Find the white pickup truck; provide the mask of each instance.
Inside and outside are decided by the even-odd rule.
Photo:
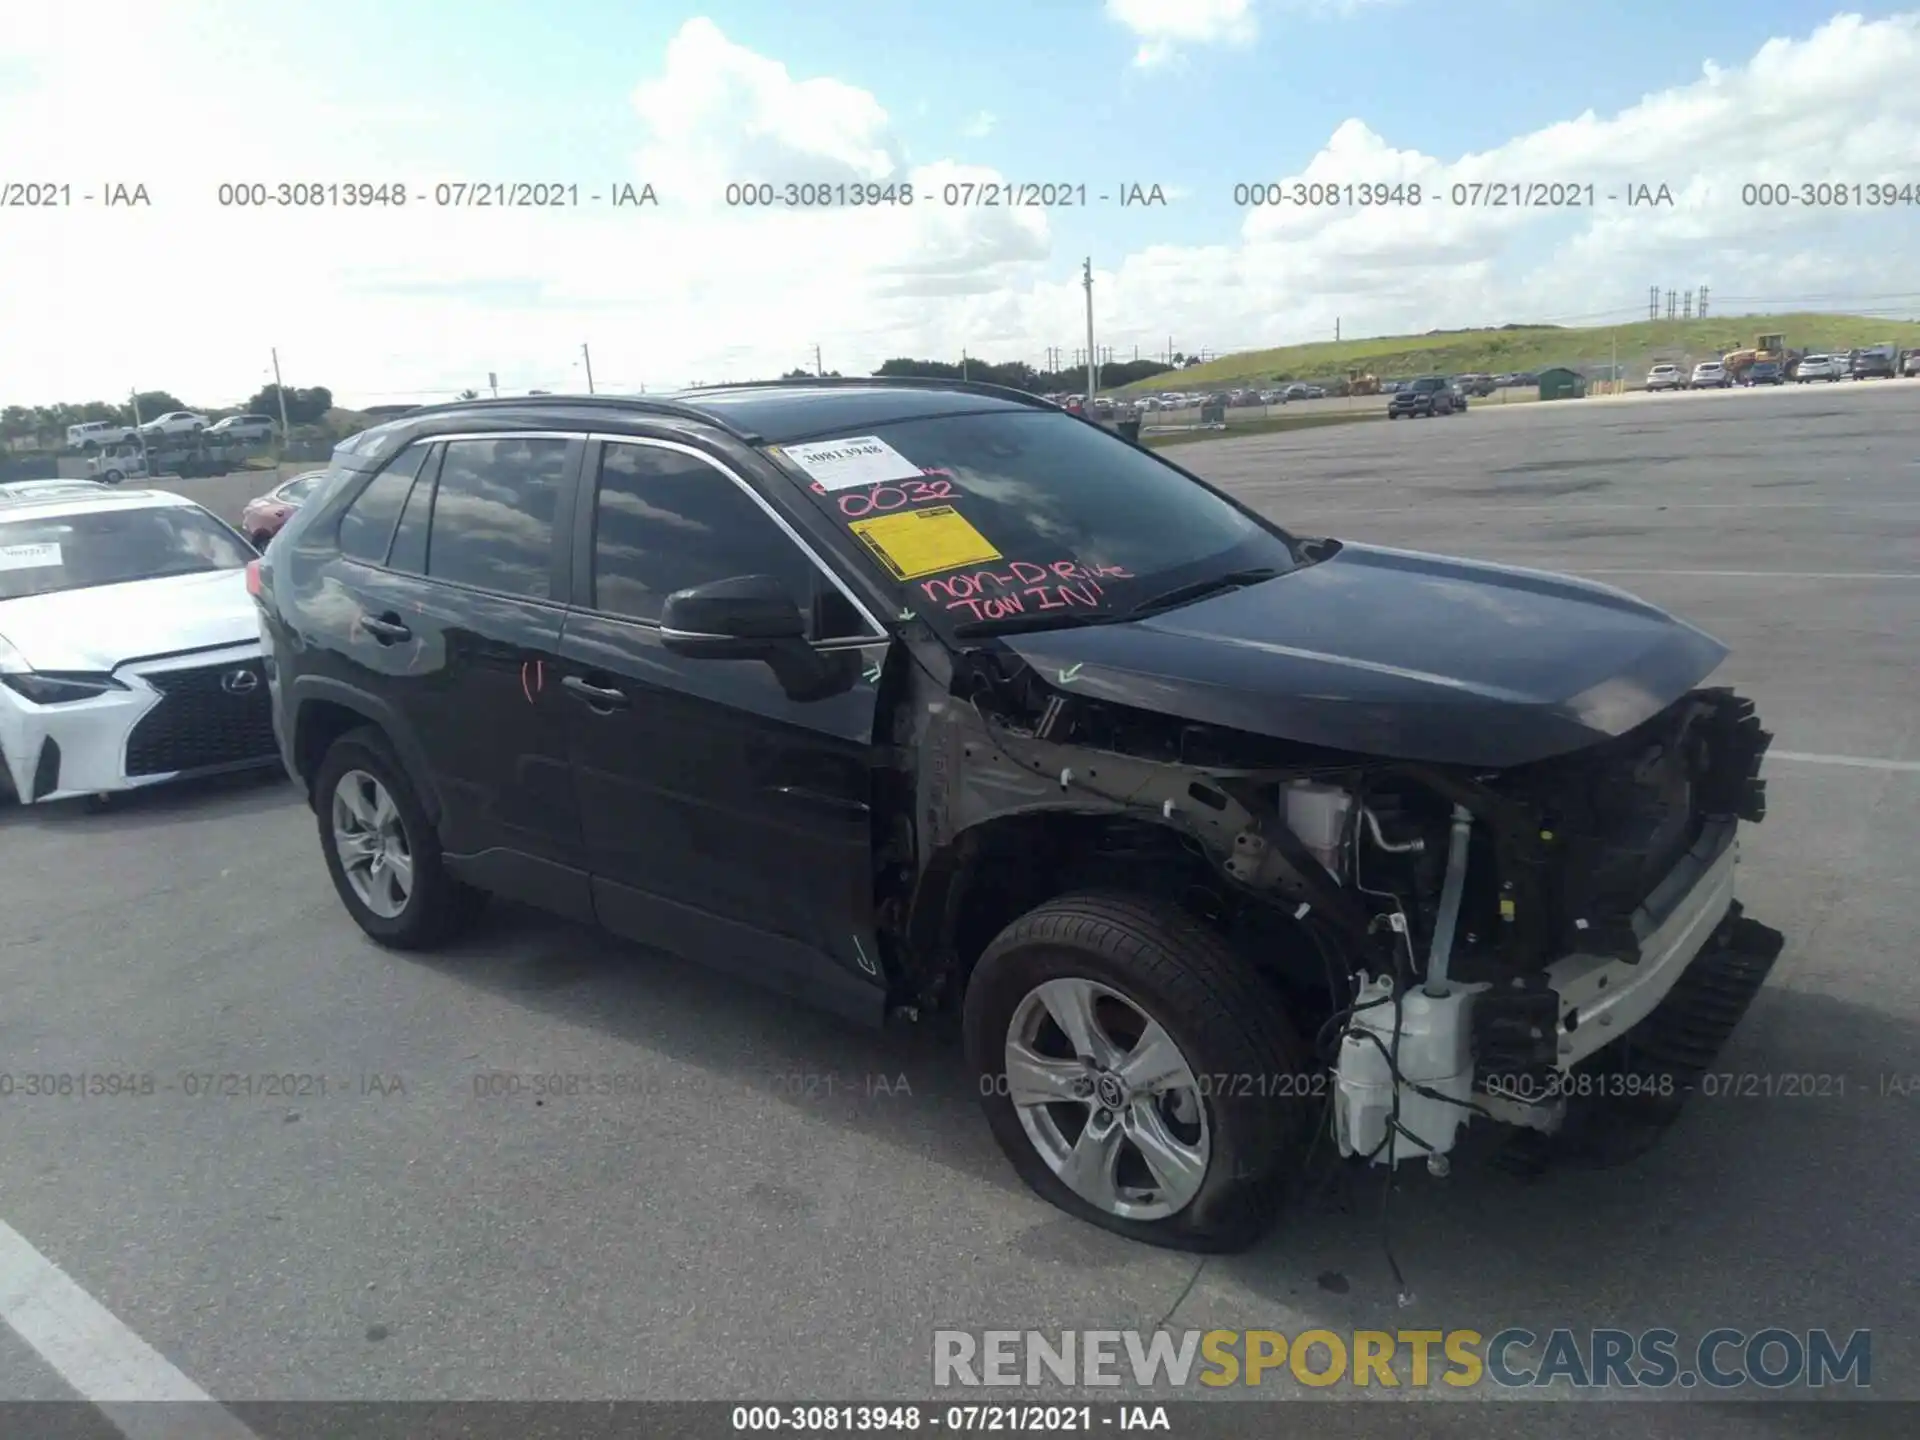
[[[72,450],[91,451],[105,445],[135,441],[138,433],[134,426],[113,421],[96,421],[69,426],[66,433],[67,447]]]

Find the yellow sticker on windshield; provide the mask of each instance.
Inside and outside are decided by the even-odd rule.
[[[913,511],[905,511],[853,523],[849,528],[898,581],[904,581],[997,560],[1003,557],[953,506],[942,506]]]

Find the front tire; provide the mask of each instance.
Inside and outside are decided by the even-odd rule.
[[[430,950],[456,936],[478,914],[486,895],[457,881],[444,868],[437,832],[419,801],[408,775],[381,732],[368,726],[346,734],[332,744],[314,780],[320,844],[337,893],[359,927],[373,940],[394,950]]]
[[[1172,905],[1088,892],[1050,900],[1007,927],[989,946],[972,973],[964,1001],[964,1042],[989,1126],[1015,1170],[1040,1196],[1069,1214],[1136,1241],[1177,1250],[1222,1254],[1248,1248],[1272,1226],[1286,1182],[1297,1173],[1310,1134],[1313,1087],[1297,1037],[1265,988],[1221,938]]]

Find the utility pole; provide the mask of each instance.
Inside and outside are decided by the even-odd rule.
[[[1703,319],[1707,318],[1708,312],[1709,288],[1703,285],[1699,289],[1699,298],[1697,310],[1698,318]]]
[[[1087,400],[1091,402],[1097,390],[1098,379],[1097,375],[1098,363],[1095,349],[1093,307],[1093,281],[1090,256],[1084,261],[1083,274],[1083,283],[1086,295],[1087,347]]]
[[[1610,374],[1610,394],[1619,394],[1623,387],[1618,364],[1617,353],[1617,332],[1610,332],[1611,353]]]
[[[816,377],[820,378],[824,377],[824,370],[821,347],[817,342],[814,347],[816,366]]]
[[[1335,341],[1339,342],[1341,338],[1341,318],[1336,315],[1336,328]]]
[[[969,358],[966,350],[963,347],[962,372],[963,383],[970,379],[969,369]]]
[[[277,356],[277,346],[270,350],[275,382],[275,388],[280,417],[281,433],[281,449],[283,456],[290,439],[284,386],[282,382],[280,369]]]
[[[588,343],[583,342],[581,347],[586,376],[588,390],[590,395],[596,394],[595,390]]]
[[[498,398],[497,372],[489,372],[489,385],[491,394],[493,398]]]

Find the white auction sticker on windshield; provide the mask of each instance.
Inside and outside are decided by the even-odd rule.
[[[781,446],[783,453],[804,471],[823,490],[829,493],[865,486],[922,477],[923,469],[876,436],[860,436],[827,441]]]
[[[57,543],[31,543],[33,544],[0,545],[0,571],[58,567],[62,565],[62,546]]]

